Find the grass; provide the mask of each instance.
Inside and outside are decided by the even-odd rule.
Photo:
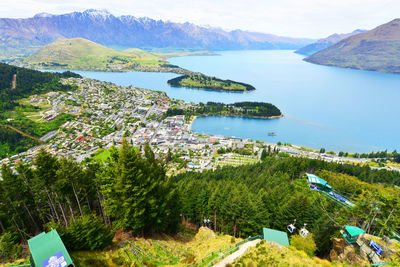
[[[317,266],[321,267],[336,266],[348,266],[348,265],[336,262],[331,262],[316,257],[310,258],[305,252],[297,250],[293,248],[281,247],[275,244],[263,241],[264,242],[258,243],[256,247],[252,248],[245,254],[240,258],[236,260],[233,266],[286,266],[290,267],[293,266],[300,267]]]
[[[93,158],[94,160],[103,162],[107,160],[110,157],[111,153],[111,149],[107,149],[103,150],[99,150],[98,153],[97,151],[94,157]]]
[[[222,160],[218,160],[217,162],[217,166],[222,166],[220,167],[227,166],[238,166],[248,164],[253,164],[258,162],[259,160],[259,159],[254,157],[246,156],[235,154],[230,154],[230,156]]]

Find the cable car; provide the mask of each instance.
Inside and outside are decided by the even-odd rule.
[[[375,252],[378,256],[382,256],[381,255],[383,251],[379,245],[371,239],[369,243],[369,245]]]
[[[296,221],[296,220],[295,218],[293,224],[291,224],[287,226],[287,230],[291,233],[293,233],[296,228],[294,225],[295,225]]]
[[[306,238],[308,236],[309,232],[306,228],[305,228],[307,224],[304,224],[304,226],[300,231],[300,235],[304,238]]]

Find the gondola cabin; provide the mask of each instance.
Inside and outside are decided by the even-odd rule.
[[[356,242],[360,236],[364,234],[365,232],[364,230],[358,227],[346,225],[344,230],[342,234],[343,234],[344,239],[350,244],[356,243]]]
[[[287,226],[287,230],[291,233],[293,233],[296,228],[293,224],[291,224]]]
[[[310,174],[306,173],[307,177],[307,181],[311,189],[319,191],[329,192],[333,189],[332,188],[328,183],[328,182],[321,178],[313,174]]]
[[[375,242],[371,239],[369,243],[369,245],[375,252],[378,256],[381,256],[383,252],[382,248]]]
[[[73,267],[74,265],[70,256],[61,239],[56,230],[53,230],[47,233],[44,232],[28,240],[28,243],[30,251],[30,263],[32,267]]]

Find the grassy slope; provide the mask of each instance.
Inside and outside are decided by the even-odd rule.
[[[45,63],[44,67],[53,67],[60,65],[64,68],[73,69],[103,69],[120,67],[124,69],[134,68],[136,64],[147,67],[155,67],[165,63],[162,59],[148,52],[138,49],[131,49],[125,52],[118,51],[101,45],[85,39],[79,38],[72,39],[59,39],[52,43],[43,47],[33,55],[25,59],[24,62],[27,63],[37,65]],[[62,66],[66,64],[68,66]]]
[[[306,253],[292,248],[280,247],[274,244],[267,242],[262,242],[253,248],[240,258],[235,261],[234,266],[299,266],[297,267],[304,266],[348,266],[338,262],[334,263],[316,257],[312,258],[308,257]]]
[[[196,263],[200,266],[205,266],[220,254],[216,254],[207,256],[210,252],[226,247],[232,244],[232,237],[227,235],[213,234],[212,230],[202,229],[197,233],[192,230],[186,228],[173,238],[165,235],[160,236],[156,238],[169,247],[174,249],[169,253],[160,248],[157,241],[151,239],[137,238],[125,243],[126,240],[103,251],[78,251],[70,253],[76,266],[80,267],[103,266],[115,267],[120,266],[143,266],[134,255],[130,249],[129,242],[134,244],[141,249],[154,256],[158,256],[159,258],[143,256],[140,258],[149,266],[175,266],[180,267],[192,265]],[[255,247],[251,249],[240,258],[235,261],[232,266],[289,266],[287,267],[314,266],[324,267],[333,266],[351,266],[347,264],[339,262],[331,262],[327,260],[316,257],[310,257],[303,251],[298,250],[292,247],[282,247],[275,244],[263,241]],[[398,254],[394,253],[387,261],[395,265],[398,264]],[[1,267],[6,266],[11,266],[17,264],[27,263],[27,260],[20,259],[12,264],[0,265]],[[400,244],[396,243],[390,247],[396,251],[400,250]],[[175,254],[182,252],[182,249],[186,250],[188,256]],[[235,243],[240,242],[242,239],[235,239]],[[198,261],[203,258],[204,262]]]
[[[400,73],[400,59],[398,56],[400,53],[400,19],[396,19],[386,24],[380,26],[370,31],[349,37],[330,47],[312,55],[304,60],[318,64],[366,70],[386,72]]]

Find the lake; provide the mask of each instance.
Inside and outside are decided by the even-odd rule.
[[[301,56],[287,50],[265,50],[263,51],[225,51],[219,56],[197,56],[174,58],[168,60],[173,64],[195,71],[225,79],[248,83],[255,86],[257,90],[247,93],[230,93],[171,87],[166,84],[167,80],[178,75],[167,73],[117,73],[76,71],[84,76],[121,85],[128,85],[164,91],[171,97],[197,103],[211,101],[230,103],[242,101],[256,101],[269,102],[281,109],[286,117],[279,119],[269,120],[223,117],[205,117],[196,119],[192,126],[193,130],[202,133],[249,138],[274,143],[280,141],[317,149],[323,147],[330,151],[367,152],[387,149],[391,151],[395,149],[400,150],[400,121],[399,117],[400,85],[400,75],[345,69],[315,65],[303,61]],[[277,136],[268,136],[268,132],[276,132]]]

